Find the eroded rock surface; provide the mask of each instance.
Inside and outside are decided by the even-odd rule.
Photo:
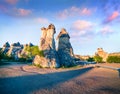
[[[34,64],[37,65],[41,66],[42,67],[60,67],[59,62],[58,56],[56,51],[55,46],[54,34],[56,33],[55,28],[56,27],[52,24],[51,23],[48,27],[48,28],[43,27],[42,29],[41,27],[41,33],[40,44],[39,48],[41,52],[42,50],[44,54],[44,57],[37,55],[35,57],[33,61]]]
[[[60,62],[60,65],[63,66],[71,66],[75,64],[74,58],[73,49],[69,40],[70,38],[70,37],[66,30],[63,28],[59,34],[57,38],[58,40],[58,54]]]

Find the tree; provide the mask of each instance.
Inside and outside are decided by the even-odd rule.
[[[89,57],[87,60],[88,62],[92,62],[95,61],[93,57]]]
[[[34,57],[35,55],[44,56],[44,55],[43,51],[40,51],[38,47],[39,46],[35,46],[29,47],[30,46],[26,47],[25,52],[26,50],[29,54],[27,55]]]
[[[120,63],[120,56],[108,56],[107,61],[107,62],[112,63]]]
[[[94,58],[95,62],[99,63],[103,62],[103,58],[99,56],[94,56]]]

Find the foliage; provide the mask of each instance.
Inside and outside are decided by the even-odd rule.
[[[95,62],[100,63],[104,62],[103,61],[103,58],[99,56],[94,56],[94,58]]]
[[[107,62],[112,63],[120,63],[120,56],[108,56],[107,61]]]
[[[95,61],[93,57],[89,57],[87,60],[88,62],[92,62]]]
[[[0,49],[0,62],[3,57],[2,51]]]
[[[34,57],[36,55],[43,56],[44,58],[44,54],[42,50],[41,52],[38,47],[39,46],[33,46],[31,47],[27,46],[25,50],[26,51],[28,52],[30,56]]]

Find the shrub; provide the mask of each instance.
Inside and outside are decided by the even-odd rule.
[[[103,61],[103,58],[99,56],[94,56],[94,58],[95,62],[100,63],[104,62]]]
[[[94,58],[90,57],[86,60],[89,62],[91,62],[95,61]]]
[[[107,62],[112,63],[120,63],[120,56],[108,56],[107,61]]]
[[[33,57],[36,55],[38,55],[44,57],[44,52],[39,50],[38,46],[36,46],[28,47],[30,46],[26,47],[25,51],[29,52],[32,58]]]

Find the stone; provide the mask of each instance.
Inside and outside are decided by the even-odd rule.
[[[60,62],[60,65],[63,66],[68,66],[66,67],[73,66],[75,63],[73,49],[69,40],[70,40],[70,37],[66,30],[63,28],[59,34],[57,38],[58,40],[58,54]]]
[[[7,42],[2,46],[5,47],[10,47],[10,46],[9,42]]]
[[[34,46],[31,42],[27,45],[30,47]]]
[[[42,27],[41,30],[41,32],[40,44],[39,48],[41,52],[42,50],[44,54],[44,58],[43,56],[36,55],[33,61],[33,63],[34,65],[38,65],[42,67],[46,67],[51,68],[56,67],[60,67],[59,62],[58,56],[55,45],[54,34],[56,33],[55,28],[56,27],[52,24],[51,23],[48,27],[49,28]]]
[[[9,51],[10,45],[7,41],[3,46],[2,49],[2,53],[5,54]]]
[[[102,49],[104,48],[98,48],[96,53],[94,54],[97,56],[98,56],[102,57],[104,62],[106,62],[108,55],[109,54]]]

